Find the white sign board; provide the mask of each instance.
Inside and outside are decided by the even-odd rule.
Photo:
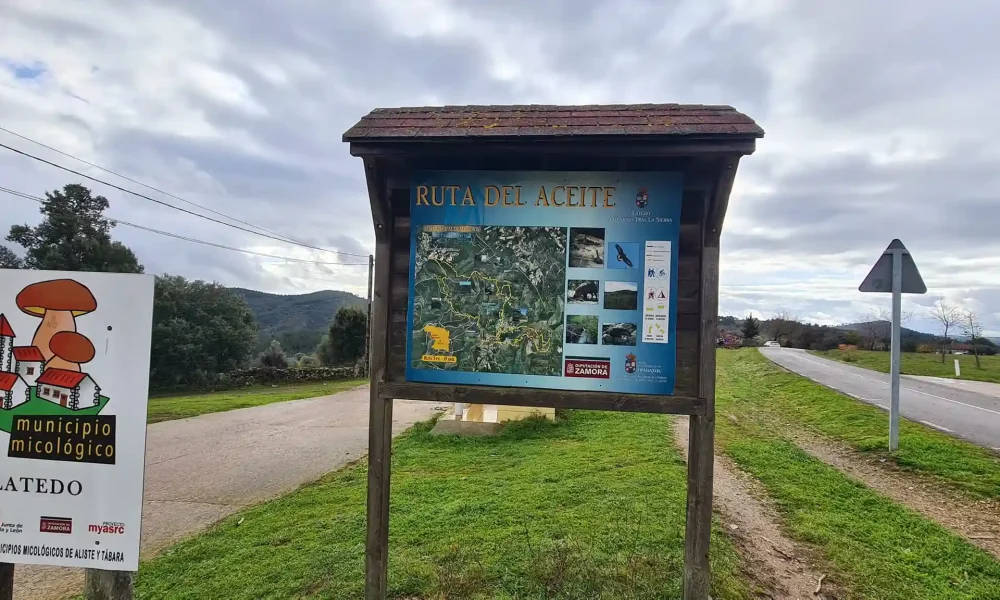
[[[82,567],[132,572],[138,569],[154,277],[145,275],[19,270],[0,270],[0,562]]]

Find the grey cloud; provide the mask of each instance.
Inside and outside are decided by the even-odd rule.
[[[856,1],[843,3],[789,3],[757,15],[721,3],[572,0],[449,3],[480,24],[470,36],[400,35],[374,3],[282,2],[182,2],[168,5],[193,18],[225,43],[204,63],[240,80],[263,114],[240,110],[194,86],[168,94],[227,136],[223,143],[139,131],[105,115],[52,109],[23,113],[30,122],[63,122],[65,131],[96,144],[97,161],[219,210],[311,243],[366,256],[373,244],[362,166],[340,141],[340,134],[372,107],[429,103],[577,103],[581,100],[728,103],[761,121],[770,134],[742,164],[740,182],[756,182],[757,188],[734,200],[723,243],[724,260],[731,268],[723,282],[723,310],[769,312],[782,305],[802,315],[838,315],[849,321],[867,300],[851,297],[854,273],[863,272],[891,237],[902,237],[920,259],[928,281],[946,281],[948,294],[964,293],[996,306],[1000,274],[944,260],[1000,252],[995,225],[1000,222],[998,147],[979,108],[1000,100],[991,62],[998,48],[991,28],[1000,7],[985,1],[946,5],[926,0],[901,6]],[[364,284],[364,269],[283,265],[208,248],[182,248],[179,243],[130,232],[127,238],[149,267],[230,283],[286,291]],[[118,216],[209,240],[282,254],[336,260],[335,256],[270,243],[242,233],[107,193]],[[105,42],[102,24],[13,13],[23,26],[52,31],[85,44]],[[0,156],[0,174],[29,191],[64,178],[20,173],[20,163]],[[506,82],[496,76],[490,52],[501,46],[521,76]],[[790,281],[812,290],[836,288],[842,281],[844,293],[833,298],[789,292]],[[911,137],[939,156],[903,160]],[[238,133],[265,150],[263,157],[232,143]],[[129,77],[113,56],[99,68]],[[877,148],[897,155],[894,163],[876,160]],[[275,69],[286,72],[287,81],[267,76]]]

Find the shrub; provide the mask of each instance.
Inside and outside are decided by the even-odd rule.
[[[357,378],[362,376],[362,372],[356,366],[344,367],[277,368],[264,366],[258,366],[213,376],[203,375],[196,384],[168,388],[162,387],[150,388],[157,392],[217,391],[247,387],[255,385],[265,385],[286,384],[321,381],[333,381]]]

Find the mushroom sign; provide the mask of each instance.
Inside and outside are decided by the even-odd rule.
[[[143,482],[154,278],[145,275],[11,270],[0,270],[0,506],[4,507],[0,529],[0,562],[39,564],[118,570],[137,570]]]

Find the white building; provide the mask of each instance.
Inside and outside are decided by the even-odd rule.
[[[30,390],[28,385],[21,377],[14,373],[6,372],[0,372],[0,409],[5,410],[9,410],[28,401],[30,397]]]
[[[75,410],[87,408],[98,405],[100,401],[100,388],[87,373],[55,368],[46,368],[36,382],[36,394],[38,398]]]
[[[13,360],[15,365],[13,371],[25,380],[29,386],[34,386],[43,369],[44,357],[39,349],[34,346],[19,346],[12,349]]]

